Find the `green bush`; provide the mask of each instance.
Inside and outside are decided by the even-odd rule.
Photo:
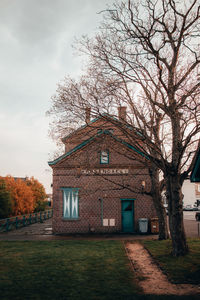
[[[0,179],[0,217],[1,219],[6,218],[10,216],[12,211],[12,205],[11,196],[10,192],[6,189],[6,185],[4,180],[2,179]]]

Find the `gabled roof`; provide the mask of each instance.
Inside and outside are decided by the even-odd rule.
[[[99,120],[101,117],[98,117],[92,120],[87,124],[85,124],[80,127],[67,135],[62,138],[62,141],[64,141],[68,138],[72,136],[78,132],[79,131],[80,131],[88,126],[89,126]]]
[[[200,182],[200,147],[197,152],[195,157],[193,169],[190,177],[191,182]]]
[[[55,165],[62,160],[68,157],[74,153],[81,149],[93,141],[98,137],[102,136],[103,135],[107,135],[111,137],[116,141],[122,144],[128,148],[139,154],[147,159],[149,158],[141,151],[141,150],[136,147],[135,147],[121,139],[120,139],[112,134],[109,130],[103,130],[103,131],[89,138],[69,151],[70,152],[67,152],[53,161],[48,162],[48,163],[50,166]]]
[[[119,123],[121,123],[121,121],[115,117],[110,115],[106,113],[103,113],[103,114],[93,119],[88,123],[83,125],[69,134],[62,138],[63,143],[66,139],[67,139],[78,133],[82,130],[89,126],[93,125],[93,124],[102,119],[105,119],[105,121],[110,119],[111,122],[114,122],[112,121]],[[134,128],[130,125],[126,124],[127,128],[132,129]]]

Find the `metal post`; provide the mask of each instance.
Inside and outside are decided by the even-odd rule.
[[[6,231],[9,231],[9,217],[6,221]]]
[[[101,203],[101,224],[103,227],[103,198],[99,198],[99,199]]]
[[[18,227],[18,217],[16,217],[15,222],[15,226],[17,230]]]
[[[23,226],[26,226],[26,217],[24,215],[22,221]]]

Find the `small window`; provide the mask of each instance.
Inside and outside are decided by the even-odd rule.
[[[112,128],[106,128],[102,129],[103,128],[97,130],[98,135],[99,134],[104,133],[102,132],[109,133],[113,134],[114,133],[114,129]]]
[[[79,189],[75,188],[62,188],[63,192],[63,217],[67,219],[77,219],[78,217],[78,193]]]
[[[113,128],[109,128],[108,130],[112,135],[114,133],[114,129]]]
[[[198,184],[198,192],[200,192],[200,184]]]
[[[100,163],[103,164],[108,164],[109,162],[109,151],[108,150],[104,150],[100,152]]]

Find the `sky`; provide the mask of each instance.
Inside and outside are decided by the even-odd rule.
[[[48,135],[50,119],[46,115],[46,111],[51,107],[51,98],[56,92],[57,84],[69,75],[75,78],[81,74],[82,70],[81,58],[76,56],[72,47],[74,39],[86,34],[91,35],[95,33],[102,18],[102,14],[97,13],[106,8],[108,4],[112,4],[114,0],[0,0],[0,176],[10,175],[16,177],[33,176],[43,184],[47,193],[51,193],[52,173],[48,163],[57,147]]]

